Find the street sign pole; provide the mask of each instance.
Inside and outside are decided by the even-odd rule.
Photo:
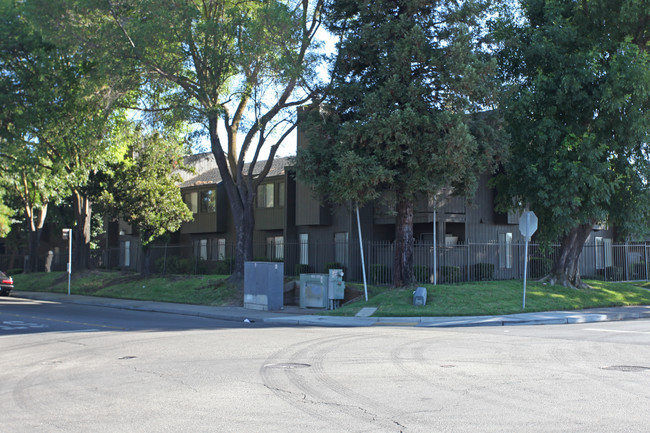
[[[72,229],[64,228],[62,231],[63,240],[68,239],[69,243],[68,250],[69,250],[67,267],[68,277],[68,297],[71,293],[71,272],[72,250]]]
[[[538,219],[534,212],[530,211],[526,211],[521,215],[519,222],[519,228],[521,233],[525,238],[525,253],[523,287],[523,296],[522,309],[525,309],[526,291],[527,272],[528,254],[528,245],[530,239],[537,229],[538,223]]]
[[[523,290],[523,302],[522,309],[525,309],[526,295],[526,289],[527,273],[528,253],[528,249],[529,239],[530,238],[526,237],[525,242],[525,256],[524,269]]]
[[[360,222],[359,209],[357,204],[356,209],[357,223],[358,227],[359,239],[360,250],[362,266],[363,279],[364,283],[364,292],[365,300],[367,303],[368,299],[367,283],[366,279],[365,264],[363,247],[361,227]]]

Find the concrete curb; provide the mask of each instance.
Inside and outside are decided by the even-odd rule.
[[[650,319],[650,306],[600,308],[580,311],[556,311],[495,316],[437,317],[361,317],[325,316],[310,314],[292,314],[284,312],[274,312],[247,309],[240,307],[218,307],[146,301],[129,300],[40,292],[14,292],[14,297],[53,302],[65,303],[148,312],[153,312],[182,315],[229,321],[241,322],[246,320],[276,325],[343,327],[396,326],[441,328],[462,327],[538,325],[569,324],[645,319]]]

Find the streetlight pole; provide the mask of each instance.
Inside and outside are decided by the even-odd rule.
[[[72,252],[72,229],[68,228],[64,228],[62,231],[63,240],[68,239],[69,243],[68,248],[68,261],[67,265],[68,281],[68,297],[71,293],[71,274]]]

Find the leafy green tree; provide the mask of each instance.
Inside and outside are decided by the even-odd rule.
[[[609,1],[524,0],[519,20],[507,15],[496,28],[501,43],[500,56],[504,77],[510,85],[502,105],[512,139],[512,157],[496,182],[502,209],[520,204],[534,210],[540,219],[540,238],[547,241],[561,239],[561,250],[548,277],[550,282],[577,287],[582,285],[578,269],[578,261],[584,244],[596,223],[609,221],[621,235],[642,231],[647,225],[650,208],[648,133],[650,129],[650,56],[648,52],[650,32],[650,3],[646,0]]]
[[[0,190],[0,238],[4,238],[8,234],[11,229],[11,225],[12,219],[14,212],[10,207],[6,205],[5,200],[3,196],[4,194],[2,190]]]
[[[24,8],[12,1],[2,0],[0,6],[0,158],[2,164],[2,174],[0,178],[0,184],[6,192],[5,196],[17,209],[23,215],[29,235],[29,258],[26,271],[35,271],[38,264],[38,249],[49,203],[56,200],[59,195],[57,191],[60,187],[59,178],[52,170],[52,166],[44,159],[35,146],[43,132],[37,125],[47,109],[44,98],[53,83],[44,76],[44,63],[48,63],[54,47],[44,41],[24,16]]]
[[[310,84],[314,81],[312,43],[319,26],[322,1],[294,0],[235,1],[231,0],[129,0],[119,1],[91,0],[81,1],[60,0],[40,3],[50,18],[49,23],[59,28],[61,36],[71,35],[85,41],[98,57],[109,63],[115,59],[134,62],[146,79],[146,89],[151,91],[145,101],[154,110],[162,105],[174,108],[175,113],[204,126],[231,206],[236,232],[236,257],[233,278],[243,278],[244,261],[253,259],[254,204],[257,188],[269,171],[279,146],[295,127],[295,108],[311,98]],[[268,149],[269,155],[261,170],[252,168],[263,158],[262,149]],[[252,163],[250,171],[244,170],[247,157]]]
[[[28,233],[28,255],[29,259],[26,265],[26,272],[38,272],[39,259],[38,255],[41,235],[45,222],[50,201],[56,201],[58,197],[56,190],[57,184],[57,178],[48,178],[44,169],[37,164],[29,165],[29,158],[22,157],[15,153],[11,153],[8,158],[5,154],[0,153],[0,156],[4,155],[3,162],[3,170],[7,170],[0,177],[0,186],[6,191],[5,196],[21,211]],[[5,224],[0,223],[0,235],[7,233],[9,220],[7,216],[12,215],[14,211],[7,213],[9,207],[1,205],[0,212],[4,216],[0,218]]]
[[[111,141],[107,139],[109,133],[123,118],[124,112],[117,109],[117,102],[123,100],[129,90],[139,85],[139,79],[131,81],[133,75],[127,74],[127,67],[118,67],[114,64],[108,65],[89,60],[87,53],[79,45],[52,39],[35,2],[17,2],[2,0],[0,12],[3,16],[0,23],[2,75],[0,79],[2,85],[0,128],[4,140],[3,144],[12,147],[3,153],[26,170],[14,172],[19,176],[20,191],[27,209],[39,205],[44,219],[46,205],[52,198],[51,194],[54,190],[58,195],[69,194],[73,199],[75,215],[74,262],[77,268],[87,268],[90,248],[91,203],[86,190],[89,176],[115,157],[122,150],[111,147]],[[26,183],[33,187],[29,201],[23,187]]]
[[[388,191],[392,197],[396,214],[395,253],[392,276],[394,286],[408,285],[413,279],[413,214],[415,198],[435,194],[443,188],[453,186],[458,195],[472,195],[479,175],[490,170],[499,154],[498,121],[493,111],[476,115],[493,107],[496,84],[494,80],[495,63],[482,49],[481,18],[487,10],[487,2],[477,1],[452,2],[412,0],[386,1],[335,0],[328,5],[326,18],[330,31],[339,37],[338,54],[332,72],[332,86],[327,89],[321,108],[311,110],[308,126],[310,146],[297,152],[298,176],[316,187],[317,191],[330,202],[361,206]]]
[[[144,135],[139,128],[126,130],[119,139],[128,141],[132,158],[126,158],[113,166],[113,170],[98,201],[107,213],[116,217],[120,217],[133,226],[139,234],[141,243],[145,253],[143,271],[147,276],[150,272],[150,243],[166,233],[179,230],[181,223],[192,220],[192,213],[182,200],[180,188],[178,186],[182,179],[176,170],[181,169],[184,152],[183,142],[174,136],[163,136],[156,132]]]

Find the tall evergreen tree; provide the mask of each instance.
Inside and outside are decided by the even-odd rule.
[[[599,0],[523,0],[520,18],[505,14],[497,29],[501,42],[500,55],[502,70],[510,85],[502,105],[512,139],[512,157],[497,181],[501,207],[512,207],[513,203],[529,206],[539,216],[541,240],[561,240],[561,250],[548,277],[551,282],[576,287],[582,286],[577,264],[584,244],[596,223],[609,221],[622,236],[647,229],[647,220],[650,213],[649,163],[650,101],[650,2],[646,0],[603,1]]]
[[[482,18],[488,7],[487,1],[465,1],[379,0],[375,1],[335,0],[328,5],[326,17],[330,31],[339,37],[338,52],[332,72],[332,85],[327,90],[320,110],[312,110],[309,123],[310,146],[299,150],[297,158],[300,177],[313,185],[330,202],[361,206],[387,192],[392,196],[396,215],[395,248],[393,283],[396,287],[406,285],[413,281],[413,225],[414,203],[417,197],[432,196],[445,187],[454,186],[456,194],[470,196],[475,189],[479,175],[492,169],[501,149],[495,112],[476,114],[493,108],[495,91],[494,63],[483,48]]]

